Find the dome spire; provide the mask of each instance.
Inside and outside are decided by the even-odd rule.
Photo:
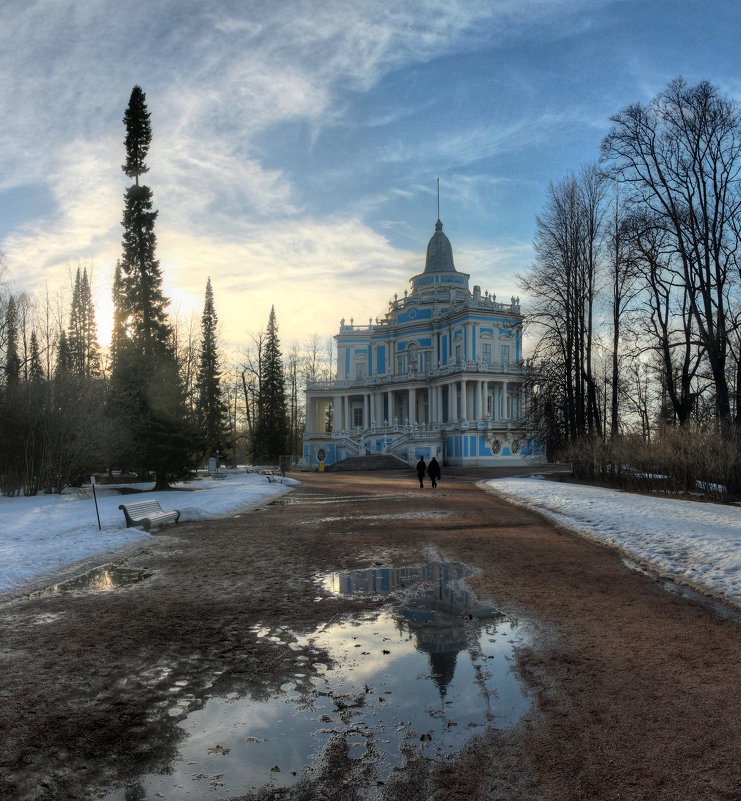
[[[452,249],[450,242],[447,237],[443,232],[443,225],[438,214],[438,218],[435,224],[435,232],[429,242],[427,248],[425,268],[424,273],[439,272],[457,272],[454,265]]]

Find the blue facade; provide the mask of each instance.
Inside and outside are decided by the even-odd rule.
[[[367,326],[341,323],[337,341],[337,372],[334,380],[308,385],[304,460],[313,465],[320,451],[325,460],[336,460],[363,453],[391,452],[407,461],[434,454],[451,464],[497,464],[503,458],[520,461],[526,456],[537,456],[541,451],[522,428],[524,412],[520,389],[523,376],[520,299],[503,302],[476,286],[469,290],[469,276],[455,269],[451,245],[438,221],[428,245],[424,271],[410,278],[411,291],[395,297],[384,316]],[[332,432],[326,431],[326,420],[332,420]]]

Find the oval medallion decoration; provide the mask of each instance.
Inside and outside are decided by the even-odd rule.
[[[498,455],[501,450],[501,443],[498,439],[494,439],[491,444],[491,451],[493,455]]]

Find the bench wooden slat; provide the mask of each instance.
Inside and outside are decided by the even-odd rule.
[[[146,532],[153,525],[158,525],[171,520],[175,523],[179,522],[180,513],[179,509],[168,512],[163,511],[159,503],[155,498],[150,500],[140,501],[119,505],[119,509],[123,510],[126,521],[127,527],[131,527],[142,526]]]

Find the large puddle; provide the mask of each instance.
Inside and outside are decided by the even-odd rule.
[[[526,639],[520,627],[474,597],[462,582],[468,572],[462,565],[435,563],[421,567],[364,570],[321,577],[325,588],[342,595],[390,596],[382,611],[329,624],[307,636],[297,637],[285,629],[255,629],[256,638],[306,654],[306,672],[299,669],[274,698],[254,700],[233,692],[225,697],[214,697],[179,721],[183,736],[178,757],[163,774],[151,774],[106,796],[107,801],[231,797],[266,785],[278,789],[317,773],[329,749],[341,742],[343,750],[371,776],[370,784],[382,785],[390,772],[404,764],[404,751],[414,747],[430,758],[455,752],[476,732],[513,725],[529,705],[512,668],[514,648]],[[311,659],[320,649],[329,653],[331,664],[316,663]]]

